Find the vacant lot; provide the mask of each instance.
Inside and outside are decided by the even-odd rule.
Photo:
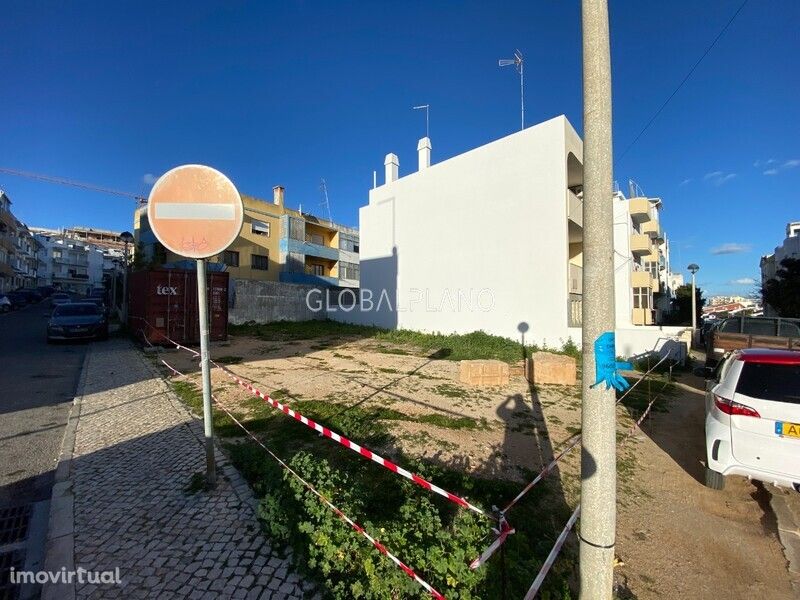
[[[531,386],[521,377],[513,377],[508,386],[477,388],[458,383],[458,358],[496,358],[514,363],[524,352],[518,344],[480,334],[468,336],[428,336],[403,332],[386,332],[314,322],[239,328],[229,342],[213,346],[212,357],[267,394],[381,454],[430,477],[435,482],[489,510],[510,500],[553,456],[580,427],[580,395],[578,386]],[[579,451],[574,451],[559,464],[559,468],[510,513],[509,520],[519,531],[506,544],[505,556],[496,555],[487,568],[472,573],[464,568],[493,538],[485,521],[464,522],[468,515],[361,458],[265,405],[217,369],[212,369],[212,386],[219,401],[228,407],[284,459],[299,456],[298,464],[315,483],[332,475],[316,470],[322,460],[332,471],[347,474],[347,483],[331,482],[333,499],[353,506],[354,517],[365,520],[384,534],[380,539],[425,576],[449,598],[497,598],[522,596],[579,497]],[[401,573],[345,529],[349,543],[315,538],[311,530],[325,528],[320,516],[298,531],[286,520],[284,536],[318,576],[343,583],[332,592],[335,597],[351,597],[380,583],[371,573],[381,566],[381,581]],[[227,440],[233,456],[263,498],[268,524],[280,520],[287,501],[286,482],[275,481],[281,474],[264,470],[271,459],[255,451],[223,414],[216,415],[217,432]],[[190,377],[174,383],[181,396],[194,407],[200,406],[198,363],[185,353],[169,352],[167,360]],[[569,546],[548,578],[545,597],[567,599],[574,584],[574,547]],[[620,435],[647,404],[647,386],[640,386],[619,408]],[[634,498],[643,496],[634,487],[634,442],[620,451],[620,489]],[[420,525],[412,513],[396,528],[397,514],[412,510],[423,513],[431,508],[431,534],[447,534],[447,541],[434,537],[415,543]],[[325,573],[326,552],[349,557],[360,565],[348,573]],[[355,488],[378,500],[356,500],[338,492],[337,486]],[[449,545],[443,558],[423,548],[425,544]],[[319,502],[305,504],[300,492],[287,492],[308,511]],[[421,593],[413,581],[403,592],[404,598]],[[316,556],[315,545],[335,545]],[[330,531],[345,530],[338,522]],[[394,494],[407,500],[398,505]],[[376,593],[364,597],[393,597]]]

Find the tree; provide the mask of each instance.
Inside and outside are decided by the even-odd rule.
[[[774,278],[767,281],[761,289],[763,303],[771,306],[780,317],[800,317],[800,259],[787,258],[782,260]]]
[[[668,324],[679,325],[691,325],[692,320],[691,315],[691,292],[692,288],[691,283],[677,287],[675,291],[676,298],[672,302],[672,309],[669,315],[665,316],[665,320]],[[702,297],[702,289],[696,286],[696,302],[697,322],[700,323],[702,315],[702,308],[706,302]]]

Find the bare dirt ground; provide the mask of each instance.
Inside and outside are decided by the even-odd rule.
[[[513,378],[507,387],[475,388],[458,383],[458,362],[431,358],[413,349],[365,338],[331,337],[285,342],[270,342],[239,335],[226,343],[212,345],[212,357],[228,359],[234,372],[290,405],[299,400],[320,400],[341,405],[343,410],[386,407],[415,419],[386,421],[395,437],[394,446],[409,455],[418,456],[482,476],[526,483],[580,427],[580,391],[578,386],[539,386],[532,390],[522,377]],[[739,478],[730,478],[724,491],[713,491],[703,487],[703,381],[684,375],[688,384],[668,400],[669,411],[655,413],[619,451],[618,576],[631,598],[792,598],[789,576],[769,504],[769,491]],[[579,495],[579,454],[575,450],[560,463],[558,472],[565,501],[574,507]],[[215,368],[211,377],[216,394],[226,403],[240,403],[251,396]],[[199,381],[196,362],[184,353],[169,353],[170,362]],[[627,431],[637,416],[620,405],[618,411],[620,433]],[[449,419],[450,426],[416,420],[436,415]],[[454,428],[452,420],[467,418],[468,427]]]
[[[617,571],[636,598],[684,598],[689,599],[728,598],[793,599],[787,566],[777,534],[774,517],[769,509],[769,490],[740,477],[729,477],[724,491],[714,491],[703,486],[704,429],[703,381],[687,375],[679,394],[671,399],[669,412],[655,414],[637,435],[635,479],[642,496],[622,496],[619,509],[617,554],[624,563]]]

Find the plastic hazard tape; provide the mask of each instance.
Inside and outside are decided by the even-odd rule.
[[[248,436],[282,466],[286,470],[290,473],[327,506],[342,520],[346,522],[353,529],[364,537],[379,551],[419,584],[434,598],[438,600],[447,600],[444,596],[422,578],[411,568],[393,554],[378,540],[372,536],[361,526],[345,514],[279,457],[272,452],[264,443],[241,423],[224,405],[213,393],[212,398],[217,406]],[[162,359],[162,363],[176,376],[187,377]]]
[[[545,578],[564,544],[569,533],[573,527],[580,513],[581,506],[579,504],[572,514],[558,538],[528,591],[524,597],[524,600],[533,600],[540,588]]]
[[[498,536],[484,552],[482,555],[475,559],[470,564],[470,568],[474,570],[482,566],[500,547],[515,530],[509,527],[504,530],[502,526],[505,521],[505,514],[537,484],[547,475],[552,471],[558,462],[580,443],[581,439],[581,434],[576,434],[572,438],[568,439],[567,444],[542,470],[514,499],[512,499],[504,509],[500,511],[501,528],[497,532]]]
[[[306,417],[287,406],[273,399],[223,366],[211,361],[214,366],[218,367],[241,386],[262,399],[271,406],[338,443],[370,460],[426,489],[442,496],[454,503],[470,510],[485,517],[495,519],[495,517],[461,497],[445,490],[417,475],[403,468],[322,425]]]

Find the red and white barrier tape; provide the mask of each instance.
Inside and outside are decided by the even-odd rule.
[[[483,565],[497,550],[506,540],[509,535],[516,531],[512,529],[504,531],[501,524],[505,522],[505,514],[537,484],[547,475],[551,472],[558,462],[576,446],[581,442],[581,434],[575,434],[572,438],[568,439],[567,446],[556,455],[549,464],[545,466],[539,474],[512,500],[508,504],[500,513],[501,525],[501,530],[497,532],[498,536],[484,552],[481,556],[473,560],[469,567],[474,570]]]
[[[516,530],[509,525],[504,516],[501,515],[500,520],[500,529],[492,529],[498,535],[495,539],[480,556],[472,561],[469,566],[470,569],[475,570],[484,564],[500,547],[506,540],[509,535],[513,534]]]
[[[346,515],[285,462],[271,451],[264,443],[241,423],[224,405],[213,393],[212,398],[217,406],[248,436],[316,496],[339,517],[364,537],[378,550],[425,589],[432,597],[438,600],[447,600],[444,596],[422,578],[411,568],[390,552],[380,541],[373,537],[361,526]],[[182,377],[186,376],[162,359],[161,362],[175,375]]]
[[[461,497],[446,490],[403,468],[322,425],[304,416],[298,412],[272,398],[241,378],[225,367],[211,360],[213,365],[219,368],[241,386],[262,399],[270,405],[312,429],[370,460],[426,489],[442,496],[454,503],[470,510],[485,517],[495,519],[495,517]]]
[[[580,503],[575,509],[555,543],[528,591],[523,600],[533,600],[540,588],[545,578],[563,546],[570,531],[573,527],[580,513]]]

